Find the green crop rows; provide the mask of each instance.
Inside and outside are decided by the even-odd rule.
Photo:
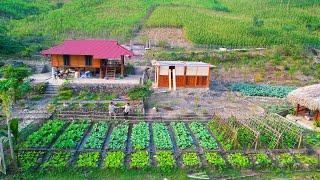
[[[125,146],[125,142],[127,139],[128,130],[129,126],[126,124],[121,124],[115,127],[114,128],[111,135],[110,141],[108,147],[109,149],[114,150],[123,150]]]
[[[176,139],[178,147],[181,149],[187,149],[193,147],[193,142],[192,138],[185,125],[183,122],[172,122],[171,125],[175,134]]]
[[[197,122],[193,122],[190,124],[190,128],[197,138],[199,139],[200,145],[202,147],[205,149],[217,149],[218,147],[217,143],[210,134],[208,130],[207,130],[203,124]]]
[[[53,121],[49,121],[42,126],[39,130],[29,136],[25,143],[24,142],[23,147],[44,147],[48,146],[56,135],[61,129],[64,125],[66,123],[60,120],[51,120]]]
[[[208,123],[192,122],[172,122],[168,124],[156,122],[148,123],[144,122],[132,123],[132,129],[131,138],[128,138],[130,123],[116,124],[101,122],[97,122],[93,124],[91,132],[85,135],[89,137],[86,142],[84,141],[78,146],[80,139],[86,139],[84,136],[90,124],[89,122],[81,121],[71,123],[64,131],[53,145],[49,151],[34,148],[21,150],[18,154],[18,160],[21,170],[26,171],[38,168],[47,169],[55,168],[62,169],[69,166],[77,168],[97,168],[99,164],[102,168],[112,169],[123,169],[127,168],[140,169],[150,168],[152,166],[157,168],[163,172],[168,172],[173,170],[177,167],[197,168],[207,164],[208,166],[220,171],[227,168],[242,169],[249,169],[253,168],[259,170],[273,169],[283,168],[287,169],[306,168],[316,168],[319,162],[315,155],[300,154],[278,153],[272,150],[268,151],[268,154],[263,151],[258,153],[246,154],[241,152],[245,146],[233,146],[241,148],[225,152],[217,149],[217,141],[211,136],[210,129],[215,130],[219,121],[216,119]],[[38,131],[31,134],[41,134],[51,124],[55,125],[61,123],[60,119],[46,122]],[[91,150],[81,148],[83,144],[85,148],[88,142],[98,142]],[[217,136],[222,145],[224,141],[233,136]],[[101,145],[105,140],[107,149],[102,149]],[[225,131],[213,131],[213,133],[223,134]],[[109,135],[107,132],[109,126],[113,128]],[[54,136],[58,136],[61,132],[57,130]],[[70,143],[72,146],[68,145],[60,146],[60,144]],[[131,143],[133,149],[125,148],[127,145],[129,148]],[[149,144],[154,142],[155,149]],[[171,133],[176,137],[171,139]],[[198,144],[203,148],[198,150]],[[172,145],[177,144],[177,149]],[[30,142],[29,137],[26,141]],[[192,136],[195,136],[194,142]],[[89,140],[94,138],[98,140]],[[149,138],[153,135],[153,139]]]
[[[56,148],[66,149],[75,148],[81,139],[86,130],[89,126],[89,123],[86,121],[81,121],[77,122],[73,122],[59,138],[54,146]]]
[[[153,124],[154,142],[157,149],[165,150],[169,150],[173,148],[172,144],[168,129],[164,123],[153,123]]]
[[[265,96],[282,98],[287,96],[289,92],[290,92],[295,89],[294,87],[280,86],[262,85],[258,85],[246,83],[235,83],[230,86],[231,90],[240,92],[247,96]]]
[[[98,160],[99,158],[99,154],[101,153],[97,152],[85,152],[87,153],[82,153],[80,154],[77,162],[77,166],[80,167],[97,167]]]
[[[66,152],[56,152],[52,154],[50,155],[52,156],[50,156],[48,161],[43,164],[42,165],[43,168],[63,168],[67,166],[70,160],[71,156],[71,154]]]
[[[132,144],[134,149],[137,150],[142,150],[147,148],[149,144],[150,138],[149,128],[148,124],[144,122],[140,122],[140,123],[134,125],[132,131]]]
[[[91,134],[88,139],[85,145],[85,148],[89,148],[94,149],[101,148],[103,142],[105,138],[105,135],[108,129],[108,124],[104,122],[99,122],[95,124],[94,125],[91,131]]]

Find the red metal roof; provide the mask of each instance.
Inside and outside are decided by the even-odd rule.
[[[94,59],[118,59],[122,56],[128,56],[130,57],[134,55],[132,51],[128,50],[120,45],[119,45],[117,41],[113,40],[93,40],[90,39],[86,40],[67,40],[63,43],[59,45],[50,48],[41,52],[41,54],[46,55],[92,55]]]

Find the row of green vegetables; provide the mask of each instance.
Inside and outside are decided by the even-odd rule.
[[[67,122],[59,120],[53,120],[46,123],[37,131],[30,135],[24,143],[22,143],[22,147],[29,148],[35,148],[48,147],[55,137],[57,140],[52,148],[61,149],[75,149],[91,124],[87,121],[78,121],[74,122],[67,126],[67,125]],[[150,131],[152,127],[154,145],[157,150],[172,150],[173,144],[168,127],[165,123],[154,123],[150,126],[145,122],[140,122],[132,126],[131,140],[133,151],[145,150],[150,146]],[[208,150],[213,150],[218,148],[217,143],[203,123],[193,122],[189,125],[182,122],[172,122],[171,124],[178,148],[182,150],[190,150],[195,148],[194,141],[191,135],[192,132],[202,148]],[[105,140],[109,126],[107,122],[97,122],[92,127],[83,147],[86,149],[100,149],[102,146]],[[113,127],[107,145],[107,150],[124,150],[128,136],[129,126],[128,124],[118,124]],[[66,125],[67,127],[65,130],[58,138],[57,137]],[[189,126],[190,130],[186,127]]]
[[[187,152],[181,154],[182,167],[190,167],[194,168],[206,165],[206,166],[215,168],[217,170],[222,170],[231,167],[235,169],[256,169],[261,170],[273,168],[290,169],[290,170],[299,169],[311,169],[315,168],[319,165],[318,158],[316,155],[280,153],[281,154],[268,155],[264,153],[250,154],[234,153],[228,154],[224,156],[218,152],[206,152],[203,157],[206,164],[203,164],[197,153],[193,152]],[[41,159],[45,152],[37,151],[27,151],[19,153],[19,163],[22,170],[28,170],[40,164],[39,168],[64,168],[71,164],[71,158],[72,154],[69,152],[52,152],[47,161],[41,164],[40,163]],[[177,167],[177,160],[171,151],[159,150],[154,156],[155,162],[155,166],[161,170],[165,171],[169,171],[176,167]],[[126,167],[125,158],[125,153],[121,151],[109,151],[103,159],[102,163],[102,167],[112,169],[121,169]],[[128,164],[127,164],[129,168],[138,169],[152,167],[149,154],[147,151],[138,151],[130,154]],[[81,152],[73,166],[80,167],[98,167],[100,156],[100,152]]]
[[[283,98],[287,96],[288,94],[289,93],[295,89],[297,89],[295,87],[283,86],[275,86],[263,84],[262,85],[258,84],[244,83],[235,83],[230,85],[230,89],[233,91],[237,91],[247,96],[259,96],[274,97]]]

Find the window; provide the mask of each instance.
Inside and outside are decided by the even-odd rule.
[[[92,56],[85,56],[85,65],[88,66],[92,66]]]
[[[70,64],[70,56],[68,55],[63,55],[64,66],[69,66]]]

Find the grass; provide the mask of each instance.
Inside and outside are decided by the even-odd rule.
[[[64,2],[56,1],[49,3],[43,0],[33,0],[28,4],[21,0],[16,1],[22,5],[18,6],[12,4],[13,0],[5,0],[8,4],[1,6],[5,8],[4,17],[15,17],[11,20],[7,19],[8,30],[5,34],[11,37],[18,42],[15,46],[19,46],[19,54],[28,55],[70,38],[93,38],[116,39],[126,43],[143,27],[174,27],[183,28],[186,33],[187,38],[196,44],[212,44],[222,46],[268,46],[276,44],[298,44],[320,46],[318,39],[319,35],[320,14],[318,10],[320,6],[319,1],[313,0],[307,3],[297,0],[292,0],[288,9],[285,0],[282,4],[274,0],[267,1],[263,0],[252,1],[246,0],[233,1],[229,0],[185,0],[125,1],[109,0],[111,1],[91,0],[68,1]]]
[[[62,169],[64,170],[43,171],[31,173],[23,173],[9,174],[6,176],[0,174],[0,178],[7,179],[57,179],[61,180],[68,179],[78,179],[76,180],[85,179],[97,179],[124,180],[130,178],[130,179],[161,180],[165,178],[170,179],[190,179],[186,176],[192,172],[184,170],[178,170],[168,173],[159,172],[155,170],[114,170],[108,170],[92,169],[84,171],[80,171],[77,169]],[[282,178],[305,179],[303,178],[312,179],[316,179],[320,177],[320,172],[270,172],[272,173],[261,174],[261,176],[257,176],[249,179],[262,179]],[[221,177],[221,173],[217,171],[203,169],[201,172],[207,172],[208,176],[213,178],[216,177]],[[239,172],[233,171],[227,171],[222,175],[228,175],[232,177],[237,177],[240,175]]]

